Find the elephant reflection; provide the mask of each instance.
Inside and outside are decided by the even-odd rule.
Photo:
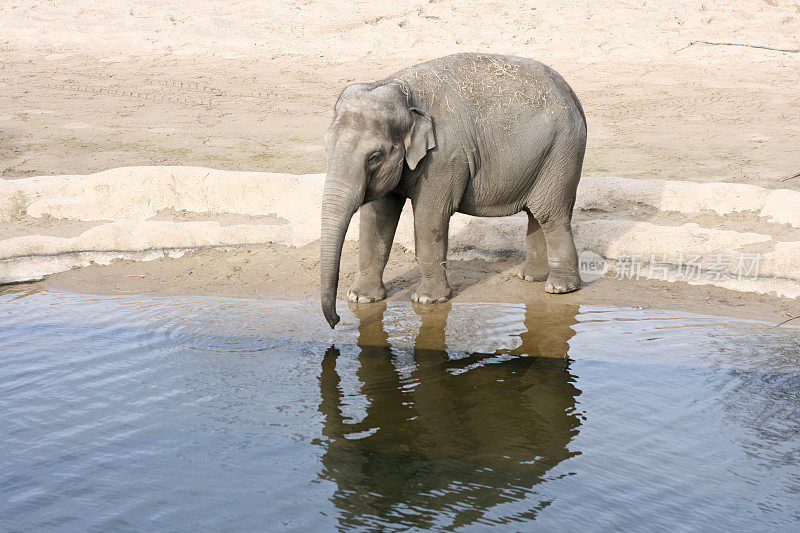
[[[499,505],[524,499],[554,466],[577,453],[567,448],[581,425],[574,400],[579,393],[566,356],[576,313],[572,307],[557,313],[527,309],[520,347],[491,354],[477,353],[451,358],[445,348],[445,332],[449,303],[418,312],[423,321],[416,339],[410,374],[399,371],[383,324],[384,302],[352,307],[359,319],[359,377],[367,404],[364,420],[348,424],[340,412],[344,400],[335,363],[340,351],[332,346],[324,357],[320,379],[326,445],[321,476],[338,484],[332,501],[340,511],[339,523],[342,528],[361,527],[376,528],[389,523],[418,528],[456,527],[474,523],[501,523],[534,517],[548,502],[525,503],[525,509],[510,516],[487,516],[487,511]]]

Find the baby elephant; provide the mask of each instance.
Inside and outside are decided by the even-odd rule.
[[[387,297],[382,277],[403,205],[410,198],[414,216],[416,256],[422,279],[411,298],[421,303],[444,302],[452,296],[445,272],[450,217],[456,212],[485,217],[509,216],[524,210],[528,215],[526,258],[518,273],[525,280],[546,280],[545,291],[552,293],[567,293],[579,289],[578,261],[571,231],[571,218],[588,135],[581,103],[564,79],[552,69],[531,59],[485,54],[461,54],[444,57],[403,70],[379,82],[348,85],[336,103],[333,122],[325,136],[328,161],[328,172],[323,193],[321,247],[321,301],[324,314],[332,329],[338,322],[336,299],[342,246],[351,217],[361,207],[359,246],[360,273],[347,295],[351,301],[372,302]]]

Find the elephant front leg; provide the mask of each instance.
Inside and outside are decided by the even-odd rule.
[[[446,259],[448,243],[449,216],[434,207],[415,206],[414,213],[416,258],[421,271],[421,281],[412,294],[412,300],[424,304],[448,301],[452,295],[452,291],[448,283],[446,275]]]
[[[390,253],[398,222],[405,202],[405,198],[395,194],[391,193],[381,198],[363,205],[360,209],[359,244],[359,273],[355,282],[348,291],[348,300],[361,303],[373,302],[385,299],[387,294],[382,278]]]

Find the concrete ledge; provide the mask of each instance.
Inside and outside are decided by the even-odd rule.
[[[0,240],[0,283],[39,279],[48,274],[92,263],[106,263],[114,259],[148,260],[205,247],[228,247],[269,243],[301,246],[319,239],[321,201],[324,176],[222,171],[196,167],[125,167],[88,175],[45,176],[14,180],[0,180],[0,221],[15,221],[26,217],[94,221],[98,224],[74,237],[58,237],[29,231]],[[607,260],[612,269],[619,271],[618,262],[637,256],[647,268],[654,257],[659,258],[661,279],[676,280],[677,258],[693,256],[708,258],[725,254],[760,254],[758,279],[742,279],[731,269],[719,279],[696,280],[742,291],[771,292],[796,299],[800,294],[800,192],[787,189],[772,191],[754,185],[678,182],[585,176],[579,187],[574,225],[577,247],[593,251]],[[483,254],[523,250],[526,216],[484,219],[457,214],[451,221],[450,237],[452,253]],[[723,216],[738,213],[752,218],[754,227],[762,223],[758,232],[744,232],[685,221],[708,211]],[[396,243],[413,250],[413,219],[408,205],[398,228]],[[281,224],[253,222],[225,226],[213,217],[230,214],[283,219]],[[636,209],[645,206],[661,214],[680,213],[671,224],[655,223],[636,218]],[[205,221],[150,220],[167,211],[204,214]],[[357,239],[357,214],[346,238]],[[781,231],[762,231],[764,223],[781,225]],[[604,211],[606,219],[591,219],[592,210]]]

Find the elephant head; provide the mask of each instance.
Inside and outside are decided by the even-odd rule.
[[[336,301],[340,261],[344,238],[353,215],[362,204],[378,199],[397,187],[405,167],[414,170],[428,151],[436,146],[432,120],[425,112],[409,105],[407,97],[398,85],[386,84],[356,84],[346,88],[340,96],[334,110],[334,119],[325,137],[328,168],[323,195],[321,229],[321,302],[324,315],[332,329],[340,321],[336,311]]]

